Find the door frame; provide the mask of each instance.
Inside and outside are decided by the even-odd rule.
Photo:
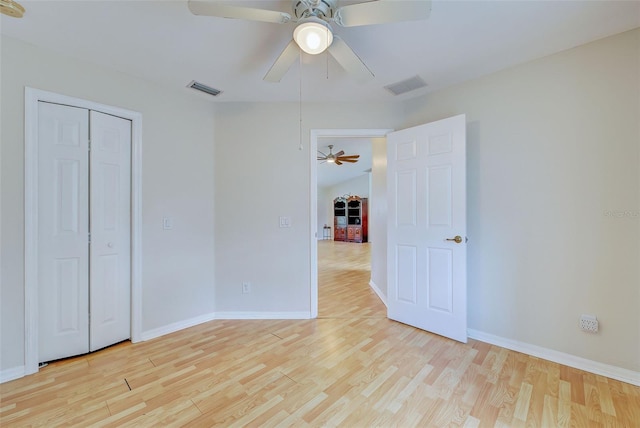
[[[310,318],[314,319],[318,317],[318,270],[317,249],[318,241],[317,218],[317,200],[318,196],[317,187],[317,154],[318,140],[321,138],[378,138],[385,137],[388,133],[393,131],[393,129],[375,129],[360,128],[356,129],[310,129],[309,157],[310,167],[310,181],[309,185],[310,203],[310,290]]]
[[[142,113],[28,87],[25,87],[24,135],[25,143],[24,188],[25,195],[24,204],[25,244],[24,252],[25,264],[24,278],[25,284],[24,298],[25,306],[24,311],[25,317],[24,321],[25,343],[24,353],[25,361],[25,374],[37,373],[39,364],[38,339],[38,128],[38,102],[48,102],[93,110],[130,120],[132,124],[131,161],[131,342],[141,342],[142,324],[142,246],[142,213]]]

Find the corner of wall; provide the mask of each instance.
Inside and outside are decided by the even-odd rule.
[[[372,289],[380,299],[385,306],[386,307],[388,307],[386,296],[382,292],[377,286],[374,282],[372,278],[369,283],[369,284]]]

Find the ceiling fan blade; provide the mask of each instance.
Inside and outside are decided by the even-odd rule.
[[[325,158],[328,156],[322,152],[318,150],[317,152]]]
[[[336,159],[334,160],[335,164],[340,165],[342,165],[342,162],[340,160]]]
[[[329,48],[328,47],[329,52],[344,69],[358,80],[364,81],[373,78],[373,74],[351,48],[339,37],[334,35],[333,42]]]
[[[358,159],[346,159],[342,158],[338,161],[343,162],[355,163],[358,162]],[[338,162],[337,159],[336,162]]]
[[[326,157],[317,157],[317,160],[326,160]]]
[[[353,159],[357,159],[361,156],[357,155],[351,155],[347,156],[340,156],[339,158],[340,160]]]
[[[297,44],[294,40],[291,40],[271,67],[267,74],[264,76],[263,80],[276,83],[279,82],[299,56],[299,48]]]
[[[285,23],[291,21],[291,15],[283,12],[261,9],[228,5],[220,1],[210,0],[188,0],[188,6],[191,12],[196,15],[214,16],[217,17],[241,19],[255,21],[274,23]]]
[[[342,150],[338,152],[334,155],[337,157],[344,155],[344,151]]]
[[[374,1],[344,6],[337,10],[335,20],[340,26],[347,27],[369,25],[414,20],[423,20],[429,17],[431,10],[431,0],[379,0]]]

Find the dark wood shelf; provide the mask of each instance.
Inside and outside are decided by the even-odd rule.
[[[337,241],[358,242],[356,243],[368,242],[368,202],[367,198],[361,198],[357,196],[352,196],[348,198],[339,197],[334,200],[334,240]]]

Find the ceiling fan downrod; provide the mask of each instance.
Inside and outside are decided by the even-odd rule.
[[[299,20],[311,17],[315,17],[327,21],[332,19],[334,15],[335,5],[335,0],[293,0],[293,9],[295,17]]]

